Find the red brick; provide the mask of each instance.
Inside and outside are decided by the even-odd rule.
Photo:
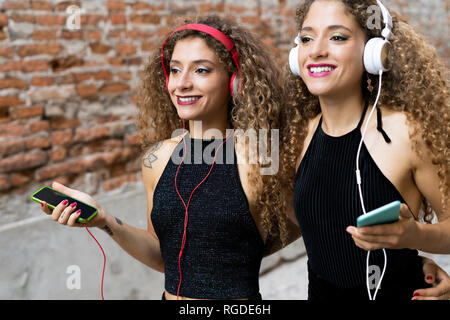
[[[116,47],[116,52],[120,55],[124,56],[128,55],[132,55],[136,54],[137,50],[136,48],[133,44],[127,43],[119,43]]]
[[[11,174],[11,183],[13,187],[19,187],[26,184],[31,181],[31,176],[27,174],[18,173],[15,173]]]
[[[50,68],[47,62],[43,60],[30,60],[28,61],[10,61],[0,65],[0,72],[9,72],[14,71],[29,72],[33,72],[46,71]]]
[[[143,15],[135,14],[131,14],[130,16],[130,20],[132,23],[139,24],[159,24],[161,20],[160,16],[159,15],[149,14],[141,14]]]
[[[78,7],[81,8],[82,6],[82,2],[81,4],[79,0],[75,0],[77,1],[66,1],[58,3],[55,7],[55,11],[59,11],[66,12],[66,10],[68,7],[73,5]]]
[[[7,123],[8,124],[0,124],[0,138],[7,137],[19,137],[27,135],[28,133],[27,128],[22,125],[15,124],[11,124]]]
[[[6,0],[1,7],[2,8],[7,10],[25,10],[29,8],[29,1],[17,0]]]
[[[0,90],[5,89],[13,88],[16,89],[27,89],[28,87],[27,83],[24,80],[16,78],[2,78],[4,79],[0,79]]]
[[[102,32],[100,31],[88,31],[87,34],[87,39],[90,40],[101,40],[102,36]]]
[[[71,167],[74,166],[74,163],[65,162],[60,164],[55,164],[44,167],[36,171],[35,174],[36,179],[40,181],[45,180],[51,179],[57,177],[65,175],[69,173],[70,173]]]
[[[113,76],[110,71],[104,70],[103,71],[99,71],[91,74],[94,80],[112,80],[113,78]]]
[[[127,81],[132,79],[132,73],[128,71],[124,72],[118,72],[117,77],[121,80]]]
[[[35,152],[24,154],[20,154],[0,160],[0,172],[10,172],[17,171],[34,168],[44,165],[48,161],[48,157],[46,152],[42,151],[37,151],[39,152]]]
[[[25,150],[26,148],[26,144],[24,139],[16,139],[12,140],[9,140],[1,142],[0,143],[0,158],[3,158],[7,156],[16,154]]]
[[[40,76],[36,76],[31,79],[31,85],[34,86],[50,86],[54,84],[54,82],[53,78],[49,77]]]
[[[35,16],[31,14],[23,14],[15,12],[13,12],[10,17],[12,21],[19,23],[26,23],[35,24]]]
[[[76,88],[77,94],[82,98],[91,98],[97,94],[97,87],[96,85],[88,84],[78,84]]]
[[[14,55],[12,48],[8,47],[4,47],[0,46],[0,57],[9,58],[7,59],[12,59]]]
[[[81,30],[67,30],[65,29],[61,31],[60,38],[66,40],[72,40],[76,39],[79,40],[83,40],[83,31]]]
[[[4,32],[2,28],[0,28],[0,41],[2,41],[8,38],[7,37],[7,36],[5,32]]]
[[[90,44],[91,51],[94,53],[99,54],[104,54],[108,53],[111,49],[111,46],[98,42],[96,43],[94,43]]]
[[[81,124],[80,123],[78,119],[68,119],[64,117],[52,117],[50,120],[50,126],[51,130],[61,130],[73,128],[77,127]]]
[[[28,150],[39,149],[47,149],[51,147],[51,142],[48,137],[34,137],[32,138],[28,138],[24,141],[26,141],[26,145]]]
[[[107,94],[111,93],[122,93],[130,90],[130,88],[127,84],[121,83],[110,83],[112,84],[107,84],[101,87],[100,92],[103,93]]]
[[[66,146],[71,144],[72,142],[72,137],[73,135],[71,130],[64,130],[60,131],[56,131],[51,133],[51,137],[52,145],[57,146]]]
[[[31,133],[35,133],[43,131],[48,131],[50,130],[50,126],[49,121],[45,120],[43,121],[39,121],[33,122],[29,124],[29,128]]]
[[[9,107],[24,104],[24,101],[20,100],[18,96],[16,95],[12,95],[8,96],[0,96],[0,108],[5,107]]]
[[[114,25],[122,25],[126,24],[126,16],[123,14],[112,14],[110,17],[111,24]]]
[[[22,47],[17,51],[18,55],[22,57],[29,56],[44,54],[52,55],[56,55],[61,52],[62,48],[62,46],[58,43],[53,43],[51,44],[37,44],[27,45]]]
[[[125,11],[126,7],[126,5],[123,1],[113,0],[108,0],[107,3],[107,7],[108,11]]]
[[[9,21],[8,20],[8,16],[5,14],[0,14],[0,27],[3,27],[8,26]]]
[[[5,191],[11,188],[12,186],[11,182],[8,175],[2,174],[0,174],[0,191]]]
[[[49,29],[51,30],[45,29],[47,30],[38,30],[34,31],[32,35],[32,39],[36,41],[43,41],[56,40],[57,38],[57,30],[55,30]]]
[[[32,0],[31,3],[31,8],[32,10],[41,11],[52,11],[53,9],[52,5],[47,1],[45,0]]]
[[[106,22],[108,20],[106,16],[98,14],[82,14],[80,18],[81,26],[90,26],[98,28],[98,24],[103,21],[104,22]]]
[[[48,153],[50,158],[52,162],[57,163],[55,162],[60,162],[66,159],[67,153],[67,149],[63,148],[59,148],[51,150]]]
[[[32,107],[16,108],[15,108],[11,110],[11,114],[14,119],[23,119],[28,118],[39,117],[43,115],[44,113],[44,108],[41,106],[30,106]]]
[[[109,137],[110,133],[109,128],[105,127],[98,127],[96,128],[80,128],[76,130],[76,133],[74,138],[74,142],[87,142],[95,140],[104,138]]]
[[[125,175],[110,179],[106,181],[102,184],[103,189],[106,191],[110,191],[114,189],[116,189],[120,187],[126,183],[135,182],[137,181],[136,174],[128,174],[126,175]]]
[[[65,26],[67,17],[66,15],[65,15],[46,14],[42,15],[38,15],[36,16],[36,20],[37,24],[44,26]]]

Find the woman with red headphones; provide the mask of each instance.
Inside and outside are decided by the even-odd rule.
[[[142,175],[147,197],[148,230],[140,230],[114,218],[86,194],[58,185],[54,188],[98,208],[100,213],[85,225],[104,228],[118,244],[131,255],[148,266],[165,273],[165,290],[162,299],[260,299],[258,278],[262,257],[298,237],[298,230],[286,219],[282,187],[276,174],[263,175],[262,170],[267,160],[261,154],[252,164],[246,151],[270,150],[269,157],[278,152],[277,130],[286,119],[282,119],[285,98],[281,73],[264,47],[252,34],[234,23],[215,16],[208,16],[186,24],[173,31],[150,58],[143,72],[143,83],[138,105],[139,111],[137,122],[142,143],[146,149],[142,164]],[[61,204],[54,209],[51,217],[63,224],[76,226],[77,213],[67,204]],[[265,132],[255,143],[247,132]],[[44,205],[44,212],[51,213]]]

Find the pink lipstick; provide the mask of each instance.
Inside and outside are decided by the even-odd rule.
[[[309,76],[318,78],[319,77],[323,77],[327,76],[333,72],[337,67],[337,66],[329,64],[309,64],[307,67]]]
[[[201,99],[201,96],[177,96],[177,104],[184,106],[189,105],[195,104],[197,102]]]

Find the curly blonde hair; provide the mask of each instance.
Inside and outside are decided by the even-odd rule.
[[[438,59],[435,49],[424,41],[421,35],[410,25],[396,13],[390,10],[393,20],[393,36],[390,41],[393,46],[393,68],[383,76],[383,89],[378,103],[385,108],[406,113],[408,122],[417,130],[410,135],[416,154],[421,155],[418,147],[419,139],[418,134],[423,139],[432,157],[432,163],[438,167],[438,174],[440,181],[439,188],[442,195],[442,204],[444,211],[448,202],[448,195],[450,183],[448,146],[449,142],[449,100],[447,79],[448,75],[447,70],[442,61]],[[294,104],[295,110],[291,116],[292,122],[286,127],[285,141],[292,146],[286,154],[284,173],[288,180],[293,178],[295,167],[296,155],[300,154],[307,132],[309,120],[315,117],[320,111],[319,99],[310,93],[301,78],[294,75],[285,68],[290,102]],[[350,0],[336,0],[343,2],[346,8],[355,18],[369,39],[373,37],[381,37],[381,30],[376,28],[370,29],[366,26],[371,14],[367,9],[370,5],[378,6],[375,0],[354,1]],[[303,22],[314,0],[306,0],[297,8],[296,19],[298,30],[302,28]],[[423,198],[424,221],[430,222],[434,215],[430,205],[427,200]],[[369,92],[366,84],[362,81],[363,95],[372,105],[375,101],[377,90]],[[378,76],[367,74],[375,88],[378,87]]]
[[[258,130],[263,129],[267,130],[280,128],[282,120],[281,112],[285,99],[284,88],[280,71],[267,51],[260,42],[248,31],[235,23],[214,15],[199,17],[192,21],[185,20],[185,23],[197,23],[211,26],[225,34],[233,41],[240,57],[240,90],[238,96],[230,98],[228,109],[228,120],[232,128],[245,130],[250,129]],[[166,89],[166,80],[162,65],[161,46],[150,57],[144,69],[142,85],[138,95],[138,114],[137,123],[141,143],[144,150],[154,142],[170,138],[173,131],[182,127],[182,121],[179,117]],[[280,239],[284,244],[287,238],[285,208],[286,202],[280,192],[281,185],[277,175],[261,175],[259,169],[264,166],[258,158],[258,163],[251,166],[249,177],[250,184],[256,187],[258,210],[266,237],[266,243],[271,239]],[[214,50],[230,75],[237,72],[237,68],[231,57],[231,53],[216,39],[204,33],[193,30],[183,30],[172,35],[166,42],[164,46],[164,62],[168,71],[173,50],[177,41],[190,37],[197,37],[203,39],[210,48]],[[270,133],[266,143],[270,151]]]

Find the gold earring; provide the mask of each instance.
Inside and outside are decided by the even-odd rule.
[[[372,83],[372,81],[367,73],[367,88],[370,93],[372,93],[374,88],[371,83]]]

